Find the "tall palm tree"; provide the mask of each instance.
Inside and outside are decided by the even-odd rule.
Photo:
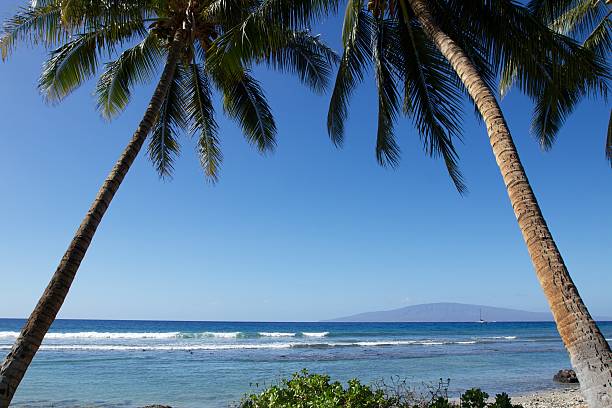
[[[368,65],[372,64],[378,93],[378,128],[375,153],[380,163],[393,166],[398,162],[400,152],[394,137],[394,124],[402,112],[412,119],[428,154],[442,157],[458,190],[463,193],[465,186],[457,165],[457,154],[452,142],[461,136],[461,94],[467,94],[485,123],[491,146],[535,270],[550,306],[560,334],[569,353],[585,396],[591,408],[612,407],[612,355],[610,348],[580,297],[545,221],[520,159],[505,119],[493,91],[496,76],[510,63],[518,86],[535,100],[542,90],[585,92],[605,91],[609,75],[603,62],[591,50],[580,48],[575,42],[550,30],[534,18],[527,9],[509,0],[370,0],[367,6],[360,0],[348,0],[343,29],[344,48],[329,109],[328,128],[334,143],[341,144],[351,93],[364,77]]]
[[[253,44],[243,37],[238,44],[244,52],[241,62],[228,67],[210,65],[206,62],[214,40],[263,6],[261,0],[220,0],[216,1],[160,0],[101,1],[93,0],[37,0],[6,23],[0,45],[3,59],[7,58],[17,42],[23,41],[56,48],[45,63],[39,86],[42,93],[50,101],[59,101],[97,73],[102,58],[115,56],[124,46],[139,41],[105,65],[96,87],[99,109],[105,117],[112,118],[128,105],[134,85],[152,80],[161,64],[163,69],[143,118],[129,143],[102,186],[42,296],[0,369],[0,408],[7,407],[34,356],[61,307],[103,215],[147,138],[149,156],[161,177],[170,176],[174,160],[179,151],[178,133],[184,129],[197,136],[197,148],[202,166],[209,179],[216,181],[222,157],[213,104],[213,87],[222,94],[224,111],[241,126],[246,138],[262,152],[271,150],[275,147],[276,126],[261,86],[250,74],[250,66],[261,61],[274,68],[294,73],[310,88],[320,92],[326,87],[332,65],[336,59],[334,52],[306,30],[275,29],[273,20],[267,20],[259,36],[268,40]]]
[[[603,59],[608,61],[609,55],[612,51],[612,0],[531,0],[528,6],[535,16],[555,31],[573,38],[580,42],[585,48],[593,51]],[[536,96],[536,111],[534,117],[534,129],[542,147],[547,150],[552,147],[559,129],[578,103],[586,96],[592,96],[579,87],[578,89],[568,89],[564,94],[550,87]],[[605,146],[605,154],[612,167],[612,112],[611,110]],[[515,78],[510,67],[506,67],[502,83],[502,94],[506,92],[513,84]]]

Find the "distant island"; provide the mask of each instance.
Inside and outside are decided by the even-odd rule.
[[[392,310],[369,312],[327,320],[329,322],[479,322],[481,319],[486,322],[519,322],[552,321],[552,316],[550,312],[535,312],[479,305],[455,303],[431,303],[404,307]]]

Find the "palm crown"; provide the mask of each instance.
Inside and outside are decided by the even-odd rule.
[[[200,160],[207,176],[215,181],[222,158],[213,103],[213,88],[222,94],[224,112],[239,123],[247,140],[263,152],[275,147],[276,125],[261,86],[251,74],[252,64],[263,62],[274,68],[295,73],[307,86],[321,92],[327,84],[332,64],[337,58],[333,51],[308,32],[305,24],[276,28],[265,13],[264,3],[260,0],[220,0],[210,1],[164,0],[101,1],[87,0],[38,0],[8,21],[0,42],[3,59],[8,56],[19,40],[54,48],[45,64],[39,83],[40,92],[50,101],[59,101],[97,73],[103,58],[108,58],[96,85],[97,107],[105,118],[112,118],[123,110],[128,103],[134,86],[152,79],[163,63],[178,32],[178,61],[168,90],[165,94],[149,140],[148,153],[161,177],[171,174],[174,159],[179,151],[178,132],[184,130],[196,135]],[[252,36],[263,40],[256,43],[244,36],[231,45],[240,53],[238,62],[228,65],[221,56],[215,65],[208,63],[208,56],[214,51],[216,41],[255,13],[259,13],[259,32],[253,32]]]
[[[441,156],[457,189],[461,192],[466,190],[458,165],[454,142],[461,138],[462,100],[465,90],[458,75],[427,35],[412,10],[404,1],[386,0],[371,0],[367,5],[361,0],[349,0],[344,18],[343,39],[344,48],[331,100],[328,117],[328,131],[337,145],[343,142],[344,125],[352,92],[363,79],[369,66],[373,66],[378,94],[378,125],[376,155],[380,163],[393,166],[398,162],[400,150],[394,136],[394,124],[402,113],[411,118],[423,142],[426,153],[433,156]],[[545,102],[554,106],[570,85],[578,91],[583,92],[606,89],[609,76],[602,61],[591,51],[584,49],[568,38],[554,32],[538,21],[527,9],[509,0],[488,1],[430,0],[429,4],[439,25],[465,52],[490,88],[494,89],[498,73],[509,75],[524,92],[537,102],[542,92],[549,90],[556,91]],[[533,121],[537,134],[539,129],[549,136],[559,130],[549,125],[555,119],[536,108]],[[556,75],[560,65],[564,65],[564,75]]]

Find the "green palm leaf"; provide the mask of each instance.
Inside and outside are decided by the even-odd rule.
[[[259,150],[263,152],[275,149],[276,125],[274,119],[261,87],[257,81],[249,75],[248,71],[244,71],[241,75],[231,75],[221,80],[217,78],[216,82],[220,87],[223,94],[223,105],[225,110],[228,115],[237,121],[242,128],[247,140],[257,146]]]
[[[377,161],[382,165],[396,166],[399,162],[400,150],[394,136],[394,124],[400,110],[399,103],[399,97],[395,87],[395,76],[393,70],[393,60],[397,57],[392,55],[393,43],[397,37],[392,35],[397,32],[397,27],[389,20],[378,18],[376,22],[373,41],[373,59],[378,96],[378,124],[376,150]]]
[[[588,35],[588,33],[604,19],[607,11],[605,6],[600,7],[600,0],[582,0],[573,4],[561,14],[553,17],[552,21],[548,21],[550,27],[557,32],[576,37]]]
[[[258,9],[261,5],[261,0],[213,0],[202,9],[202,17],[207,20],[217,21],[229,27],[233,27],[242,23]]]
[[[0,51],[3,62],[11,54],[15,46],[16,42],[22,41],[33,45],[42,44],[47,47],[51,47],[55,46],[68,38],[69,33],[61,27],[61,10],[59,6],[54,4],[50,4],[23,9],[14,16],[5,22],[3,26],[3,32],[0,38]]]
[[[160,2],[152,0],[136,0],[122,1],[112,0],[108,1],[92,0],[52,0],[61,5],[62,16],[62,20],[65,26],[74,29],[82,28],[88,31],[93,31],[113,25],[129,24],[149,18],[160,17],[156,9]]]
[[[405,84],[404,110],[406,114],[412,118],[415,126],[422,138],[427,155],[442,157],[453,182],[460,193],[465,193],[467,189],[457,163],[458,158],[453,142],[453,138],[460,140],[462,111],[460,103],[461,95],[454,70],[429,40],[419,25],[408,20],[411,24],[401,24],[399,30],[401,49],[401,69]]]
[[[191,127],[192,134],[198,134],[198,151],[201,164],[208,179],[214,182],[218,181],[218,171],[222,160],[222,156],[217,135],[217,124],[214,115],[214,108],[212,102],[212,93],[209,81],[203,68],[196,64],[191,64],[188,68],[189,72],[185,79],[186,99],[187,103],[186,110]]]
[[[186,128],[187,120],[182,101],[185,93],[184,86],[184,79],[185,75],[181,66],[179,65],[175,68],[175,72],[170,86],[164,100],[149,140],[148,151],[149,156],[161,178],[170,177],[174,168],[173,166],[175,158],[179,155],[180,149],[180,145],[178,142],[178,133]]]
[[[253,13],[253,18],[259,19],[264,23],[274,22],[279,27],[290,29],[299,29],[310,26],[310,24],[331,13],[335,13],[340,3],[340,0],[263,0],[258,10]]]
[[[337,146],[342,145],[344,134],[344,124],[348,116],[348,107],[351,96],[358,84],[363,80],[364,72],[371,60],[371,45],[375,30],[373,18],[363,10],[361,0],[349,0],[347,6],[344,19],[343,34],[344,51],[341,58],[329,107],[327,121],[328,132],[332,140]]]
[[[604,101],[607,97],[608,85],[611,76],[608,64],[608,57],[612,47],[612,24],[609,18],[612,13],[607,2],[596,0],[531,0],[529,7],[533,14],[556,31],[571,35],[576,39],[583,42],[584,49],[574,52],[574,57],[564,60],[561,69],[555,68],[550,81],[539,95],[535,96],[536,106],[532,123],[532,127],[542,146],[547,149],[551,147],[561,126],[578,103],[586,96],[603,96]],[[610,153],[610,128],[606,141],[606,154],[612,166],[612,157]]]
[[[265,62],[274,69],[295,74],[306,85],[318,93],[325,90],[328,84],[331,73],[331,64],[337,61],[337,55],[316,36],[312,36],[308,32],[279,29],[272,23],[263,26],[256,23],[254,19],[248,19],[245,23],[234,27],[214,42],[208,52],[207,62],[209,66],[215,65],[227,70],[233,70],[235,75],[239,75],[243,66],[248,66],[254,63]]]
[[[103,116],[110,119],[122,111],[130,101],[131,89],[138,83],[148,82],[156,71],[164,53],[159,41],[155,35],[149,35],[137,45],[123,52],[116,60],[106,64],[105,70],[98,80],[96,91],[98,101],[97,106]]]
[[[545,150],[551,148],[559,131],[566,119],[573,111],[577,105],[584,97],[598,95],[607,96],[607,83],[610,78],[610,74],[605,68],[605,64],[590,50],[582,49],[576,52],[575,57],[568,60],[562,65],[551,64],[547,69],[550,74],[550,80],[542,89],[538,95],[530,95],[535,102],[535,107],[532,119],[532,132]],[[590,59],[598,62],[591,67],[589,72],[585,74],[585,59]]]
[[[51,101],[60,101],[85,81],[94,75],[99,65],[99,58],[102,53],[110,55],[115,51],[116,46],[120,45],[139,34],[144,34],[144,28],[141,22],[136,21],[132,23],[119,25],[112,25],[102,29],[78,35],[72,40],[51,53],[51,57],[45,62],[39,83],[39,88],[44,96]]]
[[[595,52],[604,57],[612,52],[612,21],[609,20],[610,14],[600,21],[600,22],[587,37],[584,42],[584,47]]]

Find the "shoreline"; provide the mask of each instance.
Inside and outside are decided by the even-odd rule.
[[[536,391],[523,394],[511,395],[512,403],[521,405],[525,408],[587,408],[586,402],[582,396],[578,385],[568,385],[555,388]]]
[[[518,394],[510,394],[512,404],[520,405],[524,408],[588,408],[586,403],[580,392],[579,385],[566,385]],[[59,402],[43,401],[30,401],[28,402],[16,402],[15,407],[30,407],[34,406],[39,407],[55,406]],[[182,404],[177,402],[176,405],[167,402],[164,404],[137,404],[132,406],[140,408],[179,408]],[[97,401],[100,405],[89,403],[70,405],[71,408],[83,407],[100,407],[113,406],[113,403],[108,403]],[[233,407],[234,401],[222,405]],[[458,403],[458,398],[450,398],[451,402]],[[493,402],[494,395],[490,395],[489,402]]]

